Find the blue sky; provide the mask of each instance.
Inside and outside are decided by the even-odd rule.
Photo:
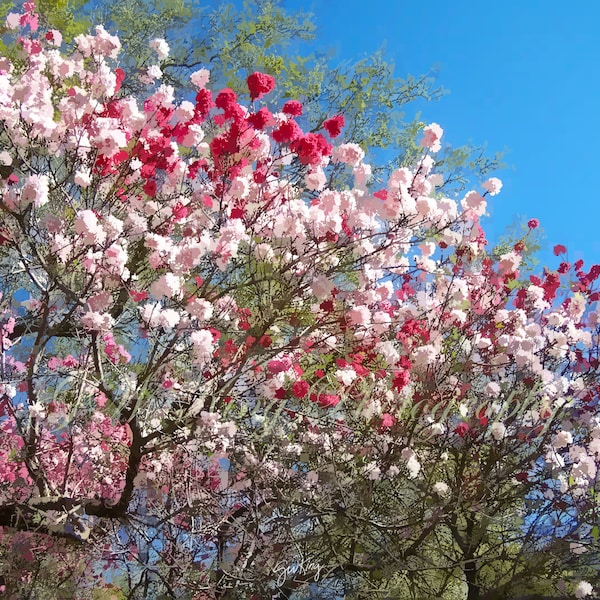
[[[305,8],[313,13],[319,29],[316,46],[332,48],[341,59],[360,58],[386,45],[386,55],[395,62],[397,76],[435,71],[437,82],[450,92],[442,100],[422,106],[422,120],[438,122],[445,130],[445,141],[453,145],[486,143],[490,152],[507,150],[505,161],[509,167],[496,175],[505,183],[501,194],[493,198],[485,228],[492,240],[515,220],[516,215],[539,218],[546,240],[540,256],[542,263],[554,268],[559,264],[551,252],[555,243],[566,244],[570,262],[583,257],[587,266],[600,262],[600,215],[597,180],[600,173],[598,139],[600,132],[600,3],[581,0],[562,2],[555,0],[429,0],[423,3],[418,0],[288,0],[283,6]]]

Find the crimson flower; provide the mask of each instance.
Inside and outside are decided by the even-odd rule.
[[[331,138],[334,138],[340,135],[341,131],[345,124],[345,120],[343,115],[338,115],[326,120],[323,124],[323,128],[327,131]]]
[[[253,72],[247,79],[247,83],[250,93],[251,100],[259,99],[273,90],[275,86],[275,81],[273,77],[267,74],[258,72]]]
[[[309,390],[309,383],[303,380],[297,380],[292,386],[291,390],[293,395],[297,398],[304,398],[308,394]]]
[[[299,101],[295,100],[290,100],[285,103],[282,108],[282,112],[288,115],[293,116],[301,116],[303,111],[302,105]]]

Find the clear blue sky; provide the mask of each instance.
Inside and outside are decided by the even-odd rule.
[[[568,247],[570,261],[583,258],[587,266],[600,262],[599,153],[600,121],[600,3],[593,0],[504,0],[500,2],[484,0],[286,0],[283,5],[312,11],[319,27],[317,46],[334,49],[341,58],[360,58],[385,44],[387,56],[395,62],[397,75],[426,73],[435,69],[438,83],[450,91],[441,101],[424,105],[422,119],[439,123],[445,130],[445,141],[453,145],[487,143],[490,152],[509,150],[504,159],[510,167],[496,174],[505,182],[501,194],[493,198],[486,229],[493,240],[518,215],[538,218],[546,235],[546,245],[539,258],[553,268],[558,264],[552,254],[553,244],[562,243]]]

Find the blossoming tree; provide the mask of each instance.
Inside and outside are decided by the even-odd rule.
[[[442,129],[434,123],[423,130],[420,155],[411,167],[397,168],[386,183],[370,182],[371,170],[359,145],[340,142],[345,119],[333,114],[317,132],[302,129],[302,104],[291,99],[276,109],[266,103],[276,81],[259,71],[249,76],[245,98],[228,89],[210,90],[208,70],[194,72],[195,98],[178,99],[148,71],[143,100],[119,93],[125,73],[118,67],[119,40],[100,26],[63,52],[58,30],[38,32],[34,5],[26,3],[24,13],[10,13],[6,25],[19,31],[19,56],[0,60],[0,283],[1,287],[0,546],[4,590],[10,597],[60,595],[64,597],[195,598],[292,598],[316,589],[316,596],[407,597],[417,591],[470,599],[525,596],[535,586],[548,585],[548,594],[591,595],[596,550],[600,440],[598,409],[598,264],[587,271],[581,261],[518,284],[522,242],[495,260],[488,253],[480,220],[502,183],[493,178],[461,197],[446,197],[433,155],[441,148]],[[331,170],[345,169],[350,186],[334,190],[328,183]],[[169,56],[166,42],[152,40],[158,64]]]

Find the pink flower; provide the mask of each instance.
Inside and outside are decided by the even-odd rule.
[[[9,13],[6,18],[5,24],[8,29],[16,29],[21,26],[20,25],[20,21],[21,15],[18,13]]]
[[[273,77],[267,74],[258,72],[253,72],[247,79],[247,83],[250,93],[251,100],[259,99],[273,90],[275,86],[275,81]]]
[[[539,227],[540,223],[538,219],[534,218],[532,219],[530,219],[527,224],[529,228],[529,229],[533,230]]]
[[[497,178],[493,177],[483,183],[482,186],[491,196],[497,195],[500,191],[503,185],[501,180]]]
[[[563,245],[559,244],[554,246],[553,251],[555,256],[558,256],[567,252],[567,248]]]
[[[368,307],[363,305],[354,308],[348,311],[346,317],[347,321],[352,325],[360,325],[364,326],[369,324],[371,321],[371,313]]]
[[[391,415],[389,413],[385,413],[381,415],[381,427],[384,428],[388,428],[392,427],[395,423],[396,419]]]
[[[57,30],[51,30],[46,33],[45,37],[47,41],[56,46],[60,46],[62,42],[62,34]]]
[[[150,291],[158,300],[165,296],[169,298],[180,297],[182,292],[182,281],[180,277],[170,272],[163,275],[157,280],[151,284]]]
[[[206,329],[192,332],[190,338],[194,345],[194,350],[196,362],[200,364],[204,364],[210,360],[214,349],[212,333]]]
[[[424,128],[423,132],[424,136],[421,142],[421,146],[429,149],[433,152],[437,152],[441,149],[441,145],[440,141],[443,134],[442,128],[436,123],[432,123]]]
[[[49,200],[48,194],[49,192],[49,186],[48,177],[44,175],[31,174],[26,180],[21,193],[21,200],[26,205],[32,204],[36,207],[40,207],[46,204]]]
[[[465,437],[466,436],[470,429],[469,425],[465,422],[461,422],[455,427],[454,432],[461,437]]]
[[[106,239],[106,235],[95,213],[89,209],[78,212],[75,221],[75,232],[83,237],[83,243],[89,245],[102,243]]]
[[[340,399],[339,395],[333,394],[319,394],[316,398],[317,404],[322,408],[330,408],[335,407],[339,403]]]
[[[170,50],[169,46],[165,40],[161,38],[156,38],[151,41],[149,45],[151,49],[155,51],[159,60],[165,60],[169,55]]]
[[[363,160],[365,156],[364,150],[358,145],[354,143],[347,143],[341,145],[334,150],[333,157],[334,160],[347,164],[351,166],[355,166]]]
[[[289,357],[285,357],[281,359],[274,359],[269,362],[267,366],[269,372],[273,374],[277,374],[289,370],[292,366],[292,362]]]
[[[210,77],[210,72],[206,69],[201,69],[191,74],[190,79],[192,84],[199,89],[204,89],[208,82]]]
[[[487,206],[487,202],[481,195],[474,191],[471,191],[466,194],[464,198],[461,202],[461,205],[464,211],[472,211],[475,215],[482,216],[484,215]]]
[[[340,135],[341,131],[345,124],[345,120],[343,115],[338,115],[326,120],[323,124],[323,128],[327,131],[331,138],[334,138]]]

